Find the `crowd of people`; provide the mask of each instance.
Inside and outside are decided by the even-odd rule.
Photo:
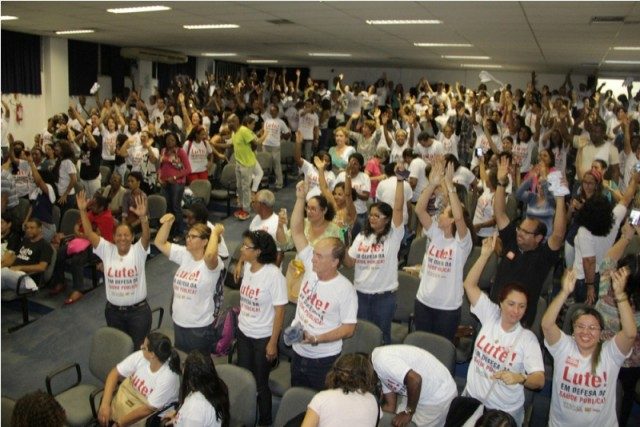
[[[458,394],[451,373],[433,355],[415,347],[392,343],[391,330],[399,285],[398,274],[414,239],[425,238],[421,266],[407,269],[420,277],[414,308],[414,328],[455,341],[461,324],[464,294],[479,322],[463,395],[482,404],[486,411],[476,424],[499,421],[522,426],[525,416],[525,389],[540,390],[545,382],[544,347],[554,359],[549,425],[627,425],[640,372],[640,254],[627,249],[640,232],[640,91],[615,98],[601,87],[573,86],[569,74],[561,88],[538,87],[535,75],[523,90],[508,85],[491,91],[484,83],[474,90],[442,81],[433,86],[424,78],[408,90],[382,77],[372,85],[345,84],[343,74],[326,83],[309,79],[302,89],[298,70],[294,82],[271,70],[260,80],[255,72],[242,79],[207,77],[203,83],[179,75],[165,92],[152,94],[147,101],[134,89],[124,97],[96,101],[98,107],[88,108],[85,99],[52,117],[30,145],[5,135],[2,171],[2,287],[36,290],[56,248],[57,253],[50,294],[65,291],[65,270],[72,266],[72,291],[64,303],[75,304],[85,292],[82,265],[96,255],[105,280],[107,324],[129,333],[139,350],[116,366],[109,376],[98,418],[101,424],[131,425],[173,402],[180,402],[168,418],[176,425],[229,425],[227,390],[209,357],[218,338],[213,327],[221,312],[223,282],[241,289],[237,339],[238,364],[252,372],[257,383],[258,425],[273,424],[269,375],[281,333],[292,348],[291,385],[323,390],[311,401],[302,425],[373,425],[383,412],[394,412],[393,425],[443,426]],[[209,222],[207,207],[198,202],[182,206],[189,184],[202,179],[217,183],[225,164],[234,164],[237,190],[235,218],[241,222],[255,215],[242,238],[239,260],[225,281],[227,251],[223,225]],[[152,244],[178,267],[173,280],[172,316],[176,342],[152,332],[144,265]],[[263,186],[264,173],[256,154],[264,151],[275,166],[274,192],[284,188],[282,144],[292,144],[293,162],[300,176],[290,219],[286,208],[275,213],[275,195]],[[359,318],[379,326],[384,342],[369,356],[342,354],[342,342],[353,335]],[[52,214],[54,204],[62,212],[77,208],[81,216],[72,236],[61,236]],[[152,243],[147,197],[162,193],[168,205]],[[293,284],[280,270],[282,254],[293,249],[299,278]],[[583,303],[570,320],[571,336],[557,326],[568,306]],[[488,290],[478,284],[491,257],[499,259]],[[296,306],[292,325],[284,325],[284,313],[294,286]],[[622,410],[616,415],[616,379],[623,384]],[[174,347],[189,354],[182,373]],[[543,346],[531,329],[538,318],[544,337]],[[109,185],[101,189],[101,167],[109,168]],[[536,313],[540,296],[550,302],[545,313]],[[121,399],[135,399],[134,409],[122,410]],[[465,265],[475,248],[477,258],[466,274]],[[562,277],[561,286],[549,286],[552,277]],[[353,281],[342,274],[344,268],[353,271]],[[26,214],[21,213],[21,199],[28,203]],[[11,112],[3,102],[3,121]]]

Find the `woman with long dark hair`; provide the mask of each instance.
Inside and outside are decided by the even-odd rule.
[[[62,216],[67,209],[75,207],[75,186],[77,182],[77,170],[75,164],[75,159],[73,149],[68,141],[61,141],[55,145],[54,149],[57,156],[57,160],[53,170],[56,183],[57,195],[58,196],[57,203],[61,211]]]
[[[160,157],[159,175],[158,180],[164,191],[165,198],[167,199],[167,212],[173,214],[176,220],[171,231],[171,237],[181,236],[184,232],[183,219],[181,203],[185,188],[186,178],[191,172],[191,168],[189,160],[185,150],[180,147],[180,140],[177,134],[170,132],[165,135],[165,139],[164,148]]]

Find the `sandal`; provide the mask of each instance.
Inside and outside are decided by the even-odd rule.
[[[70,305],[75,303],[81,299],[83,298],[84,294],[81,292],[77,291],[73,291],[70,295],[64,302],[65,305]]]

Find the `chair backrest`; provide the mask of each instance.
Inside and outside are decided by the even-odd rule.
[[[290,326],[294,319],[297,307],[297,305],[292,303],[287,303],[285,306],[284,320],[283,324],[283,328]],[[292,347],[285,345],[284,340],[284,334],[280,334],[278,344],[278,348],[280,357],[291,359],[293,356],[293,351]]]
[[[274,427],[283,427],[288,421],[302,412],[306,411],[308,405],[317,392],[312,389],[301,387],[292,387],[286,391],[282,397],[275,420]]]
[[[478,285],[481,289],[485,290],[490,289],[497,271],[498,259],[497,255],[493,253],[487,262],[482,272]],[[474,246],[464,265],[463,273],[463,277],[467,276],[468,272],[478,259],[481,253],[481,247],[477,246]]]
[[[107,166],[100,166],[101,184],[102,187],[106,187],[108,185],[112,172],[112,170]]]
[[[211,184],[208,180],[202,179],[199,179],[192,181],[189,187],[193,193],[194,197],[202,198],[206,207],[209,203],[211,195],[211,188],[212,190]]]
[[[80,217],[80,213],[78,209],[67,209],[62,217],[60,225],[60,232],[66,235],[74,235],[74,228],[75,224],[79,221]]]
[[[567,334],[572,335],[572,326],[571,319],[576,310],[588,307],[587,303],[575,303],[569,306],[564,316],[562,330]]]
[[[235,191],[236,187],[235,163],[230,162],[223,168],[222,173],[220,177],[220,183],[222,187],[226,189]]]
[[[60,226],[61,214],[59,206],[55,205],[52,205],[52,219],[57,231],[61,230],[60,229]]]
[[[540,297],[537,304],[537,308],[536,315],[530,329],[536,336],[541,343],[543,339],[541,328],[541,319],[547,307],[547,303],[544,298]]]
[[[223,301],[222,308],[225,309],[233,307],[240,307],[240,290],[232,289],[226,286],[225,286],[223,290]]]
[[[393,320],[399,322],[408,323],[412,314],[413,315],[416,296],[420,281],[421,280],[417,277],[402,271],[398,273],[399,286],[396,295],[396,308]]]
[[[293,142],[287,141],[281,141],[280,150],[281,164],[289,164],[293,163],[294,159],[294,155],[295,145]]]
[[[223,364],[216,366],[217,373],[227,386],[230,405],[231,425],[253,426],[256,421],[257,399],[257,389],[255,379],[252,373],[248,370],[232,364]]]
[[[343,343],[342,354],[357,353],[362,353],[369,354],[377,347],[383,344],[383,334],[379,327],[373,323],[362,319],[358,319],[356,329],[353,336],[344,340]]]
[[[22,198],[18,198],[18,205],[13,209],[14,215],[14,220],[16,224],[22,225],[27,215],[30,205],[29,199]]]
[[[407,259],[407,266],[411,266],[419,264],[422,264],[426,251],[427,239],[424,235],[420,237],[417,237],[412,241]]]
[[[511,194],[506,197],[506,202],[505,211],[510,221],[514,221],[517,218],[518,214],[517,203],[518,203],[514,195],[512,194]]]
[[[272,171],[273,167],[273,163],[272,158],[270,154],[266,152],[258,152],[256,153],[257,161],[258,161],[266,176],[268,175],[268,172]]]
[[[1,418],[0,427],[10,427],[11,423],[12,414],[15,406],[16,401],[8,397],[2,396],[1,399]]]
[[[102,327],[97,330],[93,336],[89,361],[89,368],[92,374],[103,383],[111,370],[114,367],[134,351],[132,338],[124,332],[114,328],[108,327]]]
[[[456,360],[456,350],[452,342],[442,336],[422,331],[417,331],[409,334],[404,340],[404,344],[413,345],[429,352],[445,365],[452,375],[454,376]]]
[[[354,267],[348,267],[343,264],[343,265],[340,266],[338,271],[346,278],[352,283],[353,283],[354,279],[355,271]]]
[[[47,268],[42,275],[41,280],[43,284],[46,284],[51,278],[53,274],[55,267],[58,252],[56,247],[55,246],[51,246],[52,252],[51,260],[50,261],[47,267]]]
[[[283,257],[281,264],[281,270],[283,274],[287,274],[286,273],[288,267],[288,264],[296,257],[297,253],[296,251],[288,251],[284,252]]]
[[[155,195],[149,195],[147,199],[148,209],[148,215],[150,219],[159,219],[166,214],[167,210],[167,203],[166,198],[161,195],[153,194]]]

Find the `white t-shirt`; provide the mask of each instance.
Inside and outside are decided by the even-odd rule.
[[[305,275],[301,283],[294,323],[303,326],[304,330],[312,335],[316,336],[335,329],[344,324],[357,324],[358,301],[355,289],[349,280],[339,273],[336,277],[328,281],[320,281],[312,266],[313,248],[309,245],[298,253],[298,258],[303,262],[305,269]],[[317,359],[335,355],[340,353],[342,348],[342,340],[320,343],[316,346],[299,343],[293,344],[293,350],[302,357]]]
[[[77,174],[76,168],[73,162],[69,159],[66,159],[61,162],[59,172],[59,178],[56,185],[57,186],[58,194],[61,195],[65,192],[70,183],[71,179],[70,175],[74,175]],[[71,195],[75,195],[75,189],[72,187],[68,194]]]
[[[31,168],[29,164],[26,160],[18,159],[18,164],[17,173],[13,174],[14,181],[15,185],[15,189],[18,197],[28,196],[32,191],[35,187],[35,183],[32,175]]]
[[[352,188],[360,195],[364,193],[370,193],[371,189],[371,184],[369,176],[363,172],[359,172],[357,176],[351,179]],[[367,202],[358,198],[354,202],[355,209],[357,214],[362,214],[367,212]],[[345,182],[345,173],[343,170],[337,177],[334,185],[340,182]],[[380,187],[379,184],[376,194]]]
[[[471,162],[470,169],[474,170],[473,169],[478,166],[479,160],[475,153],[475,148],[482,148],[483,152],[485,155],[491,148],[488,140],[485,135],[481,132],[479,136],[478,136],[474,145],[474,151]],[[498,149],[498,151],[502,151],[502,142],[499,135],[495,134],[497,135],[492,135],[492,140]]]
[[[635,152],[633,152],[625,157],[624,166],[622,172],[621,182],[620,189],[621,191],[625,191],[630,182],[635,165],[640,163],[640,159],[637,156]]]
[[[371,294],[394,291],[398,288],[398,263],[397,256],[404,234],[404,226],[395,227],[392,222],[389,234],[383,237],[380,242],[376,244],[376,237],[373,233],[366,238],[363,232],[358,234],[348,251],[349,256],[355,260],[354,286],[357,291],[366,294]]]
[[[263,145],[267,146],[280,147],[281,138],[282,134],[286,134],[290,132],[289,128],[287,126],[282,119],[278,118],[272,118],[270,117],[264,121],[264,125],[263,128],[267,135],[264,141]]]
[[[416,153],[418,153],[425,162],[426,163],[432,163],[435,157],[444,155],[445,151],[442,142],[434,139],[430,146],[425,146],[419,143],[413,146]]]
[[[458,158],[458,150],[459,136],[452,134],[450,138],[446,138],[441,131],[437,136],[438,140],[442,143],[444,150],[444,154],[451,154]]]
[[[100,237],[99,245],[92,251],[104,262],[104,272],[106,296],[109,303],[119,306],[128,306],[136,304],[144,300],[147,296],[147,290],[145,270],[145,264],[147,256],[150,252],[150,249],[145,250],[140,239],[134,244],[133,244],[127,254],[123,256],[119,255],[116,245]]]
[[[118,372],[121,376],[130,378],[132,385],[140,394],[146,398],[150,406],[154,408],[159,409],[172,402],[178,401],[180,382],[179,375],[172,371],[167,362],[156,372],[152,372],[150,366],[150,362],[144,358],[143,351],[139,350],[131,354],[116,366]]]
[[[462,239],[457,232],[454,238],[447,239],[442,231],[438,226],[435,216],[430,228],[424,231],[429,240],[422,265],[421,278],[416,300],[429,307],[442,310],[453,310],[458,308],[462,305],[463,285],[463,274],[464,266],[473,246],[470,231]]]
[[[482,293],[475,305],[471,307],[471,312],[479,318],[482,326],[474,345],[474,352],[468,371],[466,389],[469,395],[483,401],[484,406],[493,409],[498,409],[511,413],[521,408],[524,403],[524,388],[522,384],[508,385],[498,380],[486,400],[484,400],[494,381],[492,377],[498,371],[507,369],[512,372],[523,373],[544,372],[544,367],[540,345],[534,333],[518,324],[512,331],[507,332],[502,329],[501,323],[500,308],[495,303],[491,302],[486,294]]]
[[[493,204],[495,193],[490,191],[488,187],[486,187],[478,199],[473,219],[473,225],[486,222],[492,219],[494,216]],[[496,230],[496,226],[491,227],[485,227],[480,229],[476,234],[480,237],[490,237]]]
[[[350,392],[346,394],[340,389],[332,389],[322,391],[316,394],[307,406],[319,415],[319,420],[318,427],[331,427],[338,426],[361,427],[368,427],[375,426],[377,422],[378,412],[378,405],[373,394],[369,393]]]
[[[213,152],[212,147],[207,142],[203,142],[187,141],[183,148],[188,155],[192,173],[197,173],[207,171],[208,155]]]
[[[398,163],[403,161],[403,153],[405,149],[410,148],[409,144],[406,142],[402,145],[400,145],[394,140],[391,141],[391,146],[389,158],[389,161]]]
[[[256,272],[251,272],[251,263],[245,262],[242,283],[240,289],[240,310],[238,326],[243,333],[248,337],[257,339],[270,337],[272,333],[275,314],[274,306],[284,305],[288,302],[286,280],[279,268],[273,264],[266,264]]]
[[[173,311],[172,317],[174,322],[178,325],[185,328],[194,328],[207,326],[212,324],[214,320],[215,305],[213,296],[219,276],[224,266],[222,261],[218,256],[218,265],[214,270],[210,270],[203,259],[196,262],[184,246],[171,244],[169,260],[179,265],[173,280],[173,290],[174,294],[172,307]]]
[[[597,147],[592,143],[588,143],[583,149],[582,156],[582,162],[581,166],[582,170],[590,170],[592,162],[596,159],[604,160],[608,166],[619,164],[619,154],[617,148],[611,143],[608,141]],[[581,136],[574,136],[574,147],[578,148],[578,142]],[[582,134],[588,136],[587,132]]]
[[[550,345],[545,339],[545,345],[554,359],[553,384],[553,391],[549,419],[549,426],[553,427],[566,426],[617,426],[616,405],[616,389],[619,370],[625,359],[630,355],[631,351],[626,355],[622,354],[613,339],[607,341],[603,343],[599,361],[595,374],[591,372],[591,357],[582,356],[574,339],[562,332],[561,337],[556,344]]]
[[[376,190],[376,197],[377,201],[386,203],[393,208],[395,204],[395,197],[397,182],[397,178],[393,176],[380,181]],[[407,202],[412,199],[414,193],[409,183],[405,181],[403,184],[404,199],[405,203],[403,205],[403,224],[407,225],[409,216],[408,213]]]
[[[307,202],[313,197],[322,194],[319,185],[319,179],[318,170],[308,161],[303,159],[303,164],[300,168],[300,172],[304,175],[308,191],[306,197]],[[326,171],[325,169],[324,173],[327,184],[330,190],[333,190],[336,182],[335,175],[332,171]]]
[[[422,385],[418,405],[438,405],[451,400],[453,396],[457,395],[457,389],[456,384],[448,369],[434,356],[426,350],[410,345],[386,345],[374,349],[371,358],[373,366],[381,382],[383,394],[387,394],[392,392],[404,396],[408,396],[404,380],[408,372],[412,370],[422,377]]]
[[[304,140],[314,140],[314,128],[319,126],[319,119],[317,114],[313,113],[308,113],[303,115],[303,110],[300,110],[299,114],[298,129],[302,134]]]
[[[194,391],[187,396],[179,410],[174,421],[174,426],[179,427],[221,427],[221,421],[217,417],[215,408],[211,404],[200,391]]]
[[[453,183],[463,185],[467,191],[470,191],[471,185],[476,179],[476,177],[469,169],[464,166],[460,166],[454,173],[453,179]]]
[[[102,138],[102,159],[104,160],[111,161],[115,160],[115,155],[117,143],[117,138],[118,132],[116,131],[110,132],[105,126],[101,124],[100,127],[100,131]]]
[[[254,231],[261,230],[265,231],[273,237],[277,241],[276,235],[279,219],[278,215],[274,213],[266,219],[263,220],[259,215],[255,215],[251,222],[249,226],[249,230]]]
[[[417,157],[411,161],[409,165],[409,169],[410,173],[409,178],[416,178],[417,182],[415,187],[413,190],[412,202],[416,202],[421,194],[428,184],[428,180],[426,174],[426,169],[427,165],[421,158]]]
[[[532,166],[532,155],[537,143],[532,139],[527,142],[518,142],[513,144],[513,150],[512,154],[515,163],[519,165],[519,169],[520,173],[524,173],[529,171]]]
[[[607,251],[614,244],[617,233],[621,223],[625,216],[627,211],[626,206],[619,204],[613,208],[614,223],[608,235],[604,236],[595,236],[583,226],[579,228],[574,241],[575,253],[573,268],[576,274],[576,279],[585,279],[583,262],[583,258],[596,257],[595,267],[595,271],[599,273],[599,267]]]

